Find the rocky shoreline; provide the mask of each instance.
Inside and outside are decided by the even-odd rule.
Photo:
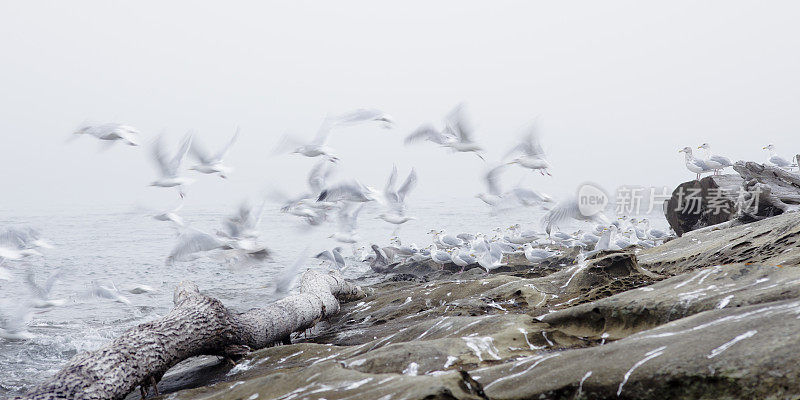
[[[454,398],[463,399],[734,398],[800,398],[800,353],[800,227],[800,213],[788,213],[721,230],[692,232],[655,248],[601,253],[580,264],[565,256],[529,266],[525,258],[512,258],[508,266],[487,276],[477,266],[459,275],[456,268],[421,265],[391,274],[378,283],[362,286],[368,295],[362,300],[342,304],[341,312],[294,339],[294,343],[252,352],[233,366],[213,357],[188,360],[165,376],[159,385],[165,399],[389,399]]]

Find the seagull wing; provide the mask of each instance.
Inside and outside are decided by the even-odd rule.
[[[174,176],[178,174],[179,169],[189,150],[191,145],[193,136],[190,131],[184,138],[180,147],[178,151],[169,163],[168,168],[172,175]]]
[[[334,263],[335,265],[336,261],[333,256],[329,250],[324,250],[326,251],[321,252],[314,256],[315,258],[333,263]]]
[[[322,146],[326,143],[329,136],[331,130],[335,125],[335,120],[330,117],[326,117],[318,130],[316,135],[311,144]]]
[[[215,159],[207,150],[207,149],[202,146],[199,140],[196,139],[191,142],[190,151],[195,158],[202,164],[209,164],[214,163]]]
[[[463,104],[459,104],[448,114],[447,119],[448,125],[452,128],[455,135],[460,142],[473,142],[473,128],[466,117]]]
[[[498,196],[502,193],[499,182],[500,174],[504,168],[502,164],[489,170],[485,175],[485,179],[489,193]]]
[[[318,194],[324,188],[326,179],[331,172],[330,168],[325,168],[330,161],[325,159],[318,162],[314,165],[309,173],[307,182],[309,187],[314,194]]]
[[[444,144],[445,140],[444,136],[430,124],[424,124],[415,130],[404,139],[404,144],[409,145],[424,140],[429,140],[437,144]]]
[[[335,126],[343,126],[376,120],[387,120],[388,118],[384,113],[376,109],[358,109],[345,113],[335,117]]]
[[[395,194],[395,189],[397,174],[397,168],[394,164],[384,189],[384,195],[388,197]]]
[[[180,259],[188,255],[199,252],[208,251],[225,247],[227,245],[215,237],[204,232],[194,229],[190,229],[181,234],[178,239],[170,254],[173,259]]]
[[[397,191],[398,197],[400,202],[404,202],[405,199],[409,192],[416,186],[417,182],[417,173],[413,167],[408,176],[404,182]]]
[[[217,162],[221,162],[225,157],[229,151],[233,144],[235,144],[238,139],[239,135],[239,127],[237,126],[234,134],[225,146],[221,149],[214,155],[213,160]]]
[[[322,191],[317,200],[320,201],[324,201],[335,202],[344,200],[359,199],[364,197],[363,189],[359,183],[355,181],[346,181],[330,187]]]
[[[275,289],[276,293],[286,293],[290,289],[292,283],[298,274],[299,270],[301,269],[307,258],[308,249],[306,248],[292,265],[284,269],[275,281]]]

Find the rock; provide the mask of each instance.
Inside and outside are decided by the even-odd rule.
[[[169,399],[350,399],[354,398],[507,399],[599,399],[604,398],[665,399],[800,398],[800,362],[796,350],[800,343],[800,225],[800,213],[785,212],[773,217],[734,227],[695,230],[662,245],[644,250],[601,252],[578,264],[564,255],[531,266],[514,254],[508,256],[509,269],[485,275],[478,267],[460,274],[414,265],[364,289],[368,297],[341,305],[340,310],[305,333],[293,335],[293,344],[260,349],[245,356],[234,368],[212,361],[181,364],[187,369],[169,371],[160,387]],[[205,378],[205,386],[195,388]]]
[[[717,231],[695,231],[657,247],[641,251],[637,255],[638,264],[645,269],[658,274],[671,276],[709,266],[729,264],[744,262],[786,266],[800,266],[800,213],[787,213],[781,215],[748,224]]]
[[[738,195],[744,180],[738,175],[717,175],[682,183],[673,192],[671,198],[666,201],[664,209],[665,216],[670,226],[678,236],[696,229],[729,221],[735,213],[735,206]]]
[[[800,175],[776,167],[750,162],[739,161],[734,164],[733,168],[739,175],[726,175],[708,176],[704,178],[680,184],[673,192],[671,198],[665,202],[664,211],[666,219],[677,235],[681,236],[687,232],[732,221],[738,224],[748,223],[781,214],[785,212],[800,210]]]

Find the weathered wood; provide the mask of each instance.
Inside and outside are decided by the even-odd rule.
[[[302,275],[299,292],[266,306],[238,314],[228,309],[218,300],[200,293],[196,284],[189,282],[180,283],[174,293],[174,308],[163,317],[127,330],[112,342],[97,350],[81,353],[72,358],[58,373],[19,399],[121,399],[140,385],[146,387],[159,380],[168,369],[184,359],[200,355],[237,356],[251,349],[259,349],[274,343],[284,342],[292,332],[304,330],[313,326],[319,321],[339,312],[339,302],[365,296],[359,287],[344,280],[340,274],[308,271]]]

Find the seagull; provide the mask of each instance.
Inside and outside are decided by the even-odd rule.
[[[163,143],[163,135],[159,136],[153,148],[153,155],[162,176],[157,180],[152,182],[150,186],[165,187],[177,187],[181,198],[185,196],[182,187],[193,182],[193,179],[179,176],[180,171],[180,167],[188,152],[192,142],[192,136],[191,133],[185,136],[176,154],[170,158],[166,155]]]
[[[383,273],[387,271],[390,264],[388,257],[383,250],[377,244],[372,244],[371,248],[375,254],[375,255],[370,264],[370,268],[375,272],[379,273]]]
[[[477,259],[475,254],[466,249],[463,248],[459,249],[455,249],[451,254],[451,262],[462,268],[459,273],[463,273],[466,267],[473,264],[477,264]]]
[[[131,146],[137,146],[139,143],[139,132],[133,127],[115,123],[104,123],[106,124],[94,125],[86,125],[82,126],[73,133],[77,135],[90,135],[95,137],[100,140],[109,141],[110,145],[117,141],[121,141]]]
[[[617,245],[615,236],[617,232],[617,228],[615,225],[611,225],[604,231],[595,247],[595,250],[591,253],[595,253],[601,251],[606,251],[621,250],[620,246]]]
[[[28,331],[28,324],[30,323],[32,315],[29,308],[23,304],[17,303],[10,311],[4,312],[0,312],[0,338],[13,341],[20,340],[29,340],[35,337],[34,335]]]
[[[499,178],[501,173],[506,165],[500,165],[489,169],[484,176],[485,184],[486,182],[487,192],[480,193],[475,196],[491,207],[497,207],[502,200],[502,191],[500,187]]]
[[[231,147],[237,140],[239,134],[238,126],[236,131],[228,143],[216,153],[212,154],[208,152],[200,145],[199,141],[195,140],[191,143],[190,151],[200,163],[189,168],[190,169],[205,174],[218,174],[222,178],[226,178],[234,170],[230,167],[223,165],[223,160]]]
[[[533,262],[539,262],[544,259],[548,258],[557,254],[557,253],[542,249],[534,249],[530,243],[525,243],[523,246],[525,256],[528,261]]]
[[[706,153],[705,163],[713,170],[715,175],[719,174],[719,171],[725,168],[733,165],[730,159],[726,157],[718,155],[712,154],[709,143],[704,143],[697,149],[704,149]]]
[[[152,218],[159,221],[168,221],[174,223],[176,227],[184,227],[185,225],[183,218],[176,213],[181,210],[183,206],[183,200],[178,205],[178,206],[170,210],[164,211],[160,213],[153,215]]]
[[[486,270],[486,275],[490,274],[490,271],[499,267],[507,265],[502,262],[502,252],[494,251],[489,251],[478,257],[478,264]]]
[[[665,232],[659,229],[653,228],[650,227],[650,222],[648,218],[644,218],[640,221],[645,224],[645,228],[644,232],[648,239],[655,240],[662,240],[670,236]]]
[[[455,236],[450,235],[446,234],[444,230],[438,231],[432,230],[427,233],[430,234],[434,234],[433,239],[434,243],[438,245],[446,248],[450,248],[461,247],[465,244],[463,240]]]
[[[45,308],[61,306],[65,304],[67,300],[61,299],[51,299],[50,296],[54,283],[62,276],[62,271],[57,271],[50,276],[42,287],[36,284],[34,274],[32,269],[28,269],[26,276],[26,284],[34,296],[31,303],[34,308]]]
[[[601,212],[587,216],[582,213],[579,206],[577,198],[569,198],[558,203],[541,218],[541,223],[548,235],[551,235],[552,227],[557,227],[562,223],[572,220],[600,223],[608,224],[608,218]]]
[[[207,255],[211,251],[231,248],[227,243],[212,235],[193,228],[186,229],[178,236],[177,241],[167,258],[165,264],[169,266],[174,264],[177,261],[192,261]]]
[[[91,295],[98,298],[102,298],[112,300],[128,305],[132,304],[126,297],[122,295],[112,281],[111,287],[104,286],[99,284],[95,281],[92,281],[92,288],[90,291]]]
[[[271,256],[271,251],[259,243],[261,233],[258,228],[262,217],[265,201],[264,199],[258,208],[255,207],[247,201],[241,203],[236,213],[227,216],[223,218],[222,229],[216,232],[217,236],[221,238],[231,249],[226,258],[230,261],[239,258],[240,256],[262,260]]]
[[[325,118],[314,139],[310,142],[306,143],[286,134],[283,139],[276,148],[275,153],[281,153],[287,150],[287,148],[293,148],[292,153],[301,155],[312,158],[322,156],[333,162],[338,161],[338,157],[334,153],[334,149],[327,145],[327,140],[332,129],[339,127],[354,125],[354,124],[375,121],[382,122],[384,127],[391,127],[393,123],[391,117],[377,110],[372,110],[360,109],[337,116]]]
[[[412,220],[417,218],[405,215],[405,199],[409,192],[416,186],[417,180],[417,176],[416,172],[413,168],[402,185],[396,189],[395,185],[397,170],[394,166],[384,190],[383,197],[388,205],[389,211],[378,215],[379,218],[391,224],[400,225]]]
[[[344,258],[341,253],[341,247],[337,247],[331,250],[325,250],[314,257],[324,262],[326,261],[339,270],[342,270],[346,268],[346,264]]]
[[[343,204],[338,213],[338,231],[330,236],[329,237],[339,242],[344,243],[354,244],[358,242],[357,225],[358,216],[364,206],[363,203],[357,206],[353,203],[348,202]]]
[[[534,123],[523,136],[521,142],[511,149],[504,158],[507,158],[515,154],[521,154],[507,164],[516,164],[524,168],[530,169],[534,171],[538,171],[543,175],[551,175],[548,170],[551,166],[545,157],[545,154],[539,140],[539,135],[537,126]]]
[[[275,294],[285,294],[291,289],[296,278],[300,270],[307,259],[308,249],[304,249],[293,264],[282,271],[275,281]]]
[[[549,195],[545,193],[541,193],[535,190],[518,187],[514,187],[510,192],[519,203],[524,206],[528,207],[540,205],[554,202],[553,198]]]
[[[484,149],[473,140],[473,129],[466,119],[463,104],[458,104],[446,117],[444,130],[440,131],[435,128],[430,124],[424,124],[407,136],[403,142],[407,145],[423,140],[430,141],[443,147],[447,147],[456,152],[471,152],[484,161],[484,157],[479,153]]]
[[[778,167],[784,169],[788,169],[793,165],[789,161],[777,154],[775,147],[772,143],[762,148],[769,151],[770,155],[768,162]]]
[[[699,180],[702,173],[710,172],[713,171],[712,167],[702,160],[698,159],[693,156],[691,147],[686,146],[681,150],[679,150],[679,153],[685,153],[685,160],[687,169],[697,174],[696,180]]]
[[[317,201],[340,202],[338,201],[359,202],[368,202],[373,201],[384,202],[380,192],[373,188],[362,184],[356,180],[349,180],[331,186],[322,191],[317,198]]]
[[[444,269],[444,265],[448,263],[452,262],[450,254],[446,251],[441,250],[435,245],[437,244],[433,244],[429,246],[430,254],[432,261],[433,261],[441,266],[441,269]]]
[[[10,227],[1,232],[0,233],[0,245],[12,249],[17,249],[21,250],[28,249],[37,249],[39,248],[52,249],[53,247],[48,241],[44,240],[36,229],[30,227],[24,226],[22,227]]]
[[[356,110],[342,114],[334,118],[337,126],[345,126],[367,122],[380,122],[382,127],[385,129],[390,129],[394,127],[394,121],[392,117],[376,109],[356,109]]]

